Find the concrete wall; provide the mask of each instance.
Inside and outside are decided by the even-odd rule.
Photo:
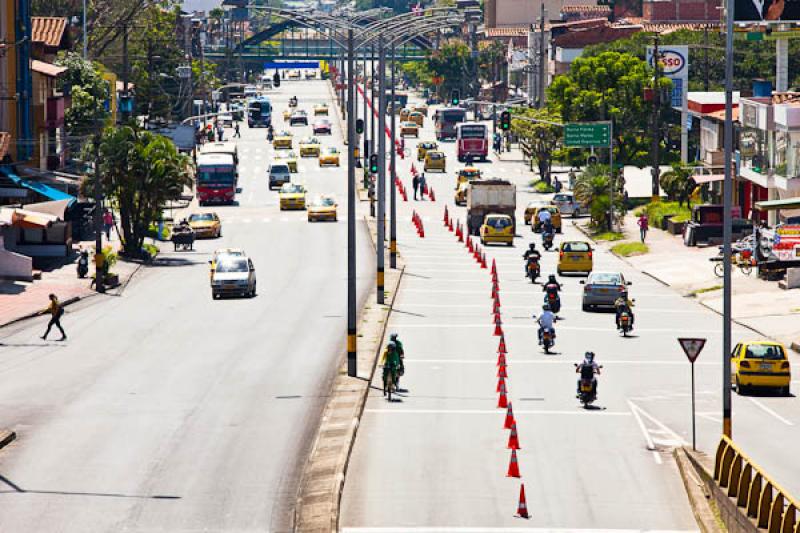
[[[0,232],[0,279],[9,279],[25,281],[32,281],[33,277],[32,272],[32,259],[33,258],[9,251],[4,248],[4,236]]]
[[[643,19],[651,21],[719,21],[721,16],[721,12],[718,8],[721,4],[720,0],[645,0],[643,3]]]
[[[564,4],[577,5],[596,5],[596,2],[588,0],[494,0],[495,10],[494,22],[497,27],[510,26],[524,26],[538,21],[538,17],[540,16],[541,4],[544,3],[547,20],[560,20],[560,11]],[[487,14],[487,21],[491,20],[491,16]],[[487,3],[487,10],[489,6]]]

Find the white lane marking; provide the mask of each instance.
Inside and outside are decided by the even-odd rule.
[[[456,309],[467,308],[491,308],[491,301],[485,304],[445,304],[433,303],[411,302],[402,302],[395,305],[395,308],[400,309],[418,307],[443,308],[447,309],[450,308]],[[683,314],[708,314],[717,317],[716,314],[707,309],[697,309],[693,310],[677,309],[641,308],[637,306],[635,309],[636,313],[643,312],[649,312]],[[501,305],[501,309],[538,309],[538,303],[529,305]],[[578,311],[582,309],[577,306],[573,307],[567,306],[562,306],[561,311]],[[411,281],[420,279],[413,277],[413,272],[405,272],[406,275],[412,275],[404,281]],[[447,282],[462,281],[448,279]],[[570,293],[562,292],[559,293],[566,296]],[[800,381],[795,381],[792,383],[800,383]]]
[[[475,527],[443,526],[414,526],[410,527],[345,527],[341,529],[341,533],[697,533],[696,529],[685,530],[671,529],[580,529],[525,527]]]
[[[271,219],[267,217],[266,217],[262,219],[262,222],[267,223],[271,222]]]
[[[434,293],[449,294],[486,294],[486,291],[482,290],[434,289],[404,289],[404,292],[417,293],[415,292],[430,294]],[[644,294],[636,292],[632,295],[638,298],[643,297],[662,298],[667,296],[684,299],[680,294],[666,292],[658,294],[648,293]],[[530,291],[503,291],[501,282],[501,287],[500,296],[507,295],[525,295],[530,296]],[[583,294],[579,292],[561,292],[565,295]],[[416,271],[419,273],[426,273],[422,271]],[[456,272],[454,271],[446,271],[449,272]]]
[[[676,360],[648,360],[644,359],[636,360],[616,360],[604,358],[603,365],[665,365],[686,366],[687,362],[684,357],[676,356]],[[407,363],[432,364],[497,364],[497,359],[432,359],[410,358],[406,357],[403,361]],[[525,359],[517,360],[513,355],[507,355],[508,366],[519,365],[559,365],[572,366],[574,362],[563,360],[533,360]],[[717,366],[721,365],[721,362],[702,362],[698,361],[694,365]],[[648,397],[649,400],[655,397]],[[579,353],[574,356],[578,357]]]
[[[663,434],[667,435],[671,439],[679,444],[686,445],[688,444],[683,438],[649,413],[628,399],[628,403],[634,406],[639,412],[642,415],[649,420],[659,428]]]
[[[280,220],[280,222],[287,222],[289,221],[288,217],[281,217]]]
[[[447,328],[468,329],[489,328],[494,326],[491,323],[483,324],[413,324],[393,323],[392,328],[425,328],[442,329]],[[613,328],[607,327],[583,327],[557,326],[555,331],[591,331],[606,332],[618,334]],[[634,331],[638,333],[646,332],[653,333],[667,333],[676,334],[675,328],[638,328]],[[503,329],[527,328],[535,328],[532,324],[503,324]],[[720,329],[693,329],[692,333],[699,333],[720,334]],[[733,333],[742,334],[746,333],[746,330],[738,329]]]
[[[722,423],[722,418],[708,413],[696,413],[698,417],[711,421],[715,423]]]
[[[248,195],[247,198],[247,204],[252,203],[253,198],[254,196],[254,192],[251,191]]]
[[[781,422],[789,426],[793,426],[795,424],[779,414],[761,402],[751,397],[747,397],[748,400],[755,405]]]
[[[644,437],[646,444],[648,450],[655,451],[655,445],[650,434],[645,425],[638,411],[638,407],[629,400],[627,400],[630,409]]]
[[[479,409],[402,409],[379,408],[381,409],[367,408],[364,412],[373,413],[414,414],[448,414],[471,415],[502,415],[503,411],[499,409],[494,410],[490,409],[485,410]],[[622,411],[616,412],[593,410],[589,411],[585,410],[568,411],[564,410],[514,410],[514,414],[527,415],[555,415],[560,416],[564,415],[593,416],[597,415],[604,416],[619,416],[624,417],[631,416],[631,413]]]

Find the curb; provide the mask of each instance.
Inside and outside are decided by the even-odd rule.
[[[12,442],[16,439],[16,433],[10,430],[0,429],[0,450]]]
[[[676,462],[695,520],[702,533],[721,533],[725,530],[718,524],[713,503],[702,480],[697,476],[700,463],[692,457],[687,449],[681,447],[673,450],[673,457]]]
[[[341,500],[347,469],[385,336],[388,322],[405,269],[401,259],[398,270],[387,270],[385,290],[389,295],[388,301],[383,306],[372,303],[377,299],[375,290],[371,290],[366,303],[359,313],[359,324],[372,325],[372,330],[363,326],[359,328],[361,335],[374,334],[374,338],[362,337],[358,349],[358,363],[360,368],[368,370],[355,378],[347,376],[346,361],[342,360],[338,373],[332,384],[311,451],[302,472],[296,499],[293,531],[307,533],[338,533]],[[368,222],[371,240],[374,246],[374,223]]]

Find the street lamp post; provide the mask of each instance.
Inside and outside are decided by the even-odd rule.
[[[378,43],[378,79],[379,83],[378,108],[378,167],[377,198],[378,202],[377,219],[377,244],[376,248],[377,260],[377,304],[383,304],[385,300],[384,285],[385,233],[385,203],[386,181],[386,138],[385,131],[386,103],[385,48],[382,38]]]
[[[725,165],[724,174],[723,207],[724,211],[723,218],[723,341],[722,345],[723,375],[722,385],[723,389],[723,434],[732,437],[731,394],[731,362],[730,358],[731,348],[731,280],[732,194],[733,184],[732,173],[733,151],[733,115],[732,111],[733,93],[733,58],[734,0],[727,0],[725,11],[726,18],[725,77],[725,112],[724,135],[724,161]]]
[[[356,147],[354,118],[355,112],[353,57],[353,32],[352,28],[348,30],[347,43],[348,78],[347,83],[347,105],[348,171],[347,194],[348,210],[347,214],[348,222],[348,307],[347,327],[348,343],[348,352],[347,356],[348,376],[357,377],[357,351],[356,280],[356,242],[355,219],[355,151]]]
[[[395,44],[393,40],[391,47],[391,90],[392,112],[390,123],[391,140],[390,153],[390,167],[391,171],[389,188],[390,186],[390,268],[397,269],[397,228],[396,189],[395,185],[396,175],[396,148],[397,144],[396,135],[396,114],[394,108],[396,100],[395,97],[395,68],[396,64],[395,51]]]

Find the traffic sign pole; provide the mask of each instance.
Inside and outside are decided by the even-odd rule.
[[[690,363],[691,369],[691,401],[692,423],[692,449],[696,451],[696,429],[695,386],[695,369],[694,364],[705,344],[706,338],[679,338],[678,340]]]

